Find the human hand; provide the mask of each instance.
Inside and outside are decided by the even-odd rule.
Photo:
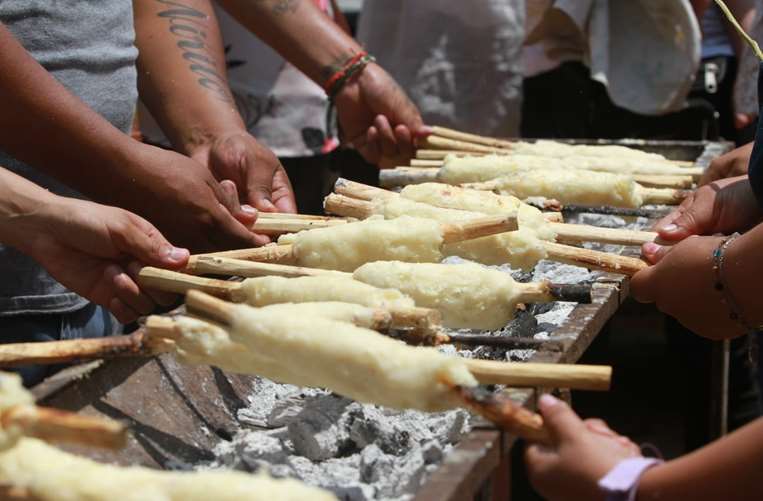
[[[207,166],[218,180],[231,180],[237,187],[241,202],[249,204],[258,210],[268,212],[281,212],[296,213],[297,209],[294,194],[287,175],[278,158],[267,148],[262,145],[247,132],[236,131],[216,138],[206,145],[201,146],[192,153],[192,158]]]
[[[111,311],[121,323],[130,323],[140,316],[149,314],[158,306],[168,306],[176,300],[173,295],[144,291],[137,284],[137,275],[143,265],[174,269],[182,268],[188,261],[190,251],[172,246],[155,227],[142,218],[125,210],[81,200],[54,197],[50,203],[41,204],[40,209],[20,221],[30,237],[20,249],[33,257],[57,280],[71,290]]]
[[[654,228],[664,241],[678,241],[693,235],[729,234],[751,228],[763,218],[761,211],[747,177],[743,176],[713,182],[700,188],[688,196],[678,208],[657,223]]]
[[[751,142],[714,159],[699,181],[699,185],[703,186],[717,180],[747,175],[748,167],[754,143]]]
[[[552,501],[567,500],[604,500],[604,494],[598,489],[598,481],[617,464],[624,459],[640,456],[639,448],[628,439],[615,433],[602,420],[581,420],[567,404],[549,395],[543,395],[539,401],[539,409],[555,442],[553,446],[532,445],[526,450],[525,458],[531,483],[543,497]]]
[[[641,271],[632,277],[630,285],[631,293],[637,301],[645,303],[655,303],[659,310],[675,318],[683,325],[698,335],[713,339],[729,338],[744,334],[740,325],[730,319],[728,307],[723,303],[721,293],[715,289],[712,254],[724,237],[692,236],[673,246],[663,246],[653,243],[644,244],[642,251],[643,257],[653,265]]]
[[[369,163],[375,164],[382,168],[388,168],[407,164],[414,154],[416,140],[428,135],[431,131],[424,125],[418,110],[405,93],[386,71],[379,66],[373,63],[366,66],[359,76],[346,84],[335,97],[338,120],[347,142],[354,146]]]
[[[218,182],[207,167],[192,159],[174,152],[143,145],[130,159],[129,181],[119,190],[115,190],[109,198],[109,202],[141,215],[150,221],[170,240],[189,248],[194,252],[204,252],[252,247],[266,243],[270,240],[254,234],[250,230],[258,215],[254,208],[239,204],[235,187],[232,182]]]

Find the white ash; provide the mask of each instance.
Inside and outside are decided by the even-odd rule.
[[[214,451],[217,460],[205,467],[214,468],[233,468],[248,471],[267,470],[275,477],[294,477],[312,485],[328,488],[345,500],[409,499],[429,473],[433,471],[469,428],[467,411],[460,410],[431,414],[414,411],[396,411],[359,403],[322,390],[301,388],[258,378],[253,392],[249,397],[252,406],[239,412],[241,428],[231,441],[220,442]]]

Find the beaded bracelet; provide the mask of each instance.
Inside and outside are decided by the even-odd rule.
[[[734,234],[724,239],[712,253],[713,267],[715,278],[714,289],[722,294],[721,301],[729,308],[729,318],[734,321],[740,323],[749,333],[760,328],[748,323],[743,315],[740,306],[734,299],[729,289],[725,284],[723,278],[723,267],[725,260],[725,252],[729,245],[740,236],[739,232]]]
[[[376,61],[376,59],[364,51],[362,51],[351,58],[346,62],[342,69],[333,74],[324,84],[324,88],[331,101],[335,96],[355,75],[359,74],[368,64]]]

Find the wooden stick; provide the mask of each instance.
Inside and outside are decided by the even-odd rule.
[[[46,365],[68,363],[89,360],[118,358],[125,357],[150,356],[167,351],[168,347],[162,343],[158,343],[148,339],[145,332],[139,330],[132,334],[123,336],[115,336],[93,339],[84,339],[29,343],[13,343],[0,345],[0,368],[21,367],[31,365]]]
[[[411,159],[410,163],[410,167],[440,167],[445,163],[441,160],[433,159],[435,160],[417,159]],[[406,166],[401,166],[404,167]]]
[[[488,154],[507,154],[507,151],[504,149],[486,146],[479,144],[446,138],[435,135],[430,135],[425,138],[422,143],[422,147],[432,149],[437,149],[454,151],[469,152]]]
[[[371,202],[355,198],[351,198],[340,194],[330,193],[324,200],[324,209],[329,213],[344,216],[351,216],[360,219],[365,219],[375,214],[375,206]]]
[[[277,264],[294,264],[296,260],[292,245],[270,245],[263,247],[254,248],[195,255],[190,257],[188,265],[183,271],[185,273],[195,273],[198,266],[199,260],[205,257],[223,257],[233,259],[247,260],[261,262],[265,262]]]
[[[111,449],[118,449],[125,446],[127,438],[127,429],[123,424],[107,419],[90,417],[56,409],[29,405],[18,405],[5,410],[0,417],[3,428],[15,427],[20,428],[25,436],[34,437],[42,440],[92,446]]]
[[[458,223],[442,224],[443,230],[442,235],[444,244],[454,243],[517,230],[518,226],[516,214],[512,215],[499,215],[480,217],[473,220]]]
[[[474,388],[454,387],[454,391],[460,395],[464,404],[476,412],[497,425],[504,430],[514,434],[528,441],[543,444],[550,445],[554,443],[552,436],[544,424],[541,416],[522,407],[516,403],[504,392],[496,394],[482,388]]]
[[[649,266],[646,262],[640,259],[621,255],[597,251],[550,242],[542,242],[547,253],[547,259],[577,266],[582,266],[591,269],[622,274],[629,276],[633,275]]]
[[[235,305],[205,293],[199,290],[189,290],[186,296],[186,307],[191,311],[225,325],[229,325],[233,323],[235,312]]]
[[[691,188],[694,184],[694,177],[691,175],[653,175],[629,174],[635,181],[643,186],[659,188],[674,188],[678,189]]]
[[[472,220],[459,223],[441,223],[443,230],[443,243],[450,243],[459,242],[511,231],[516,231],[518,227],[517,218],[515,214],[509,215],[499,215],[476,217]],[[324,208],[328,212],[340,215],[347,215],[362,219],[367,218],[374,214],[374,205],[368,202],[332,193],[327,196],[324,201]]]
[[[624,245],[640,245],[644,243],[654,241],[657,237],[657,233],[633,230],[602,228],[594,226],[550,223],[551,227],[557,234],[559,241],[570,242],[597,242]],[[340,178],[335,184],[335,192],[357,199],[366,200],[397,198],[400,194]],[[328,211],[332,207],[331,212],[344,213],[354,212],[357,217],[368,217],[370,206],[343,198],[345,197],[327,200],[326,206]],[[560,213],[547,213],[547,221],[548,215]],[[349,205],[352,209],[344,208]]]
[[[7,501],[42,501],[31,492],[28,488],[24,487],[2,484],[0,487],[0,499]]]
[[[258,219],[251,230],[255,232],[268,235],[280,235],[286,233],[294,233],[312,229],[330,227],[347,223],[347,219],[337,218],[313,219]]]
[[[197,260],[201,257],[213,256],[214,257],[226,257],[234,259],[239,259],[287,264],[294,264],[295,258],[291,245],[268,245],[263,247],[202,254],[191,256],[187,265],[183,271],[187,273],[195,273]]]
[[[416,158],[422,160],[442,160],[449,155],[460,156],[483,156],[487,154],[485,153],[471,152],[459,150],[426,149],[418,149],[416,152]]]
[[[549,227],[556,233],[558,242],[576,243],[583,242],[596,242],[620,245],[630,245],[639,246],[645,243],[656,241],[659,235],[655,232],[642,231],[616,228],[607,228],[585,225],[558,223],[554,223],[548,222]]]
[[[590,304],[592,300],[590,284],[555,284],[545,281],[524,283],[518,282],[515,284],[519,293],[519,300],[523,303],[545,303],[557,301],[575,302],[582,304]]]
[[[316,276],[323,275],[352,277],[351,273],[313,268],[267,263],[211,256],[200,256],[196,262],[196,271],[201,274],[211,274],[215,275],[249,277],[274,276],[279,276],[287,278],[292,278],[306,276]]]
[[[425,168],[411,169],[398,168],[394,169],[385,169],[380,171],[379,176],[379,182],[381,187],[388,188],[400,187],[414,184],[419,184],[429,182],[434,182],[438,180],[438,168]]]
[[[312,221],[327,221],[325,220],[333,221],[337,219],[333,217],[319,215],[315,215],[292,213],[280,213],[258,212],[258,219],[266,219],[289,220],[298,219]]]
[[[652,188],[641,187],[638,191],[639,191],[644,200],[644,204],[678,205],[687,197],[690,191],[682,190]]]
[[[597,391],[606,391],[610,388],[612,371],[611,366],[565,364],[519,363],[469,359],[466,363],[470,371],[481,384],[501,384],[513,387],[529,387],[562,388]]]
[[[485,145],[493,148],[497,148],[510,150],[515,146],[512,142],[495,138],[466,133],[443,127],[435,126],[432,128],[434,136],[460,141]]]
[[[212,295],[229,299],[234,299],[241,288],[241,283],[200,277],[172,271],[150,267],[145,267],[140,270],[138,278],[138,282],[141,286],[167,292],[171,292],[180,294],[184,294],[191,290],[202,290]]]

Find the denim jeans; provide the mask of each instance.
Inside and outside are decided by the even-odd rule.
[[[83,308],[73,312],[64,314],[43,314],[0,317],[0,343],[38,342],[102,337],[120,334],[123,328],[110,313],[102,307],[90,303]],[[40,382],[45,378],[61,369],[62,365],[50,366],[42,366],[36,365],[17,368],[13,370],[22,376],[25,386],[30,386]]]

